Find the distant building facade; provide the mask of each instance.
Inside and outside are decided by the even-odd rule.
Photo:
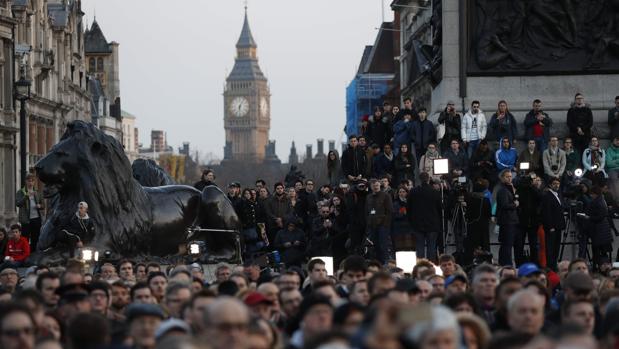
[[[125,150],[125,153],[131,162],[138,158],[138,129],[136,126],[136,117],[133,115],[123,110],[121,111],[122,123],[122,143]]]

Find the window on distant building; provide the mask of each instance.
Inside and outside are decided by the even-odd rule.
[[[89,60],[89,70],[90,72],[94,72],[96,68],[95,63],[95,58],[92,58],[92,56]]]
[[[97,71],[102,72],[103,72],[104,68],[103,67],[103,58],[101,57],[100,56],[97,60]]]

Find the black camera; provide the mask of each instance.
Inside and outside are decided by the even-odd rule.
[[[551,170],[553,171],[557,171],[558,169],[558,165],[551,165]]]

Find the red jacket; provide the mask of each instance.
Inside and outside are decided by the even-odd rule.
[[[23,236],[17,241],[10,239],[8,241],[5,255],[12,257],[14,261],[24,261],[30,254],[30,248],[28,240]]]

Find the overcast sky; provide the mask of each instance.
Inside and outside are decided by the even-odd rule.
[[[221,159],[225,140],[223,125],[223,89],[226,76],[232,69],[236,52],[234,48],[243,24],[243,0],[82,0],[82,8],[90,25],[95,15],[108,41],[117,41],[120,45],[120,81],[122,108],[136,116],[141,144],[149,146],[151,129],[161,129],[167,131],[168,143],[176,148],[186,141],[203,154],[211,152]],[[249,0],[248,8],[250,26],[258,47],[259,64],[269,80],[271,91],[271,123],[270,138],[277,140],[277,153],[282,161],[287,162],[291,141],[295,140],[299,154],[305,153],[305,144],[312,143],[316,152],[315,139],[320,138],[342,141],[345,121],[345,88],[354,76],[365,45],[373,44],[381,19],[381,0]],[[394,17],[384,0],[385,14],[388,21]]]

